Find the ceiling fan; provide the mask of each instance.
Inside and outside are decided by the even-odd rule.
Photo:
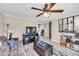
[[[61,13],[65,10],[49,10],[57,3],[51,3],[47,4],[47,2],[44,6],[44,8],[42,9],[34,7],[30,8],[35,10],[44,11],[36,16],[37,17],[38,17],[44,14],[50,12],[57,13]]]

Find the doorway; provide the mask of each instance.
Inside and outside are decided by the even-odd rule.
[[[52,29],[52,22],[50,20],[49,25],[49,39],[51,39],[51,35]]]

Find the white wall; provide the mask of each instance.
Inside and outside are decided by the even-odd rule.
[[[20,41],[22,39],[22,35],[25,32],[26,26],[34,26],[34,27],[37,27],[38,26],[38,21],[35,21],[36,20],[24,19],[19,17],[9,16],[7,15],[4,17],[4,35],[6,35],[7,36],[7,32],[6,32],[7,31],[6,24],[9,24],[9,28],[12,28],[14,30],[13,37],[18,37]],[[2,22],[0,21],[0,25]],[[1,26],[0,28],[2,28]],[[2,26],[2,25],[1,25]]]
[[[52,22],[52,34],[51,32],[52,36],[52,41],[58,42],[59,44],[60,40],[60,36],[58,30],[58,20],[56,19],[55,18]]]
[[[1,12],[0,15],[0,35],[3,35],[3,16]]]
[[[49,23],[46,23],[45,32],[45,36],[49,38]]]

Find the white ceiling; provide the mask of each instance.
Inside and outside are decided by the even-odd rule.
[[[50,18],[45,18],[44,16],[36,17],[36,14],[37,16],[40,12],[41,14],[41,11],[33,10],[32,11],[31,7],[43,8],[44,6],[44,4],[42,3],[0,3],[0,11],[5,14],[13,15],[14,16],[18,16],[22,17],[29,18],[37,20],[45,20],[43,21],[48,20],[53,20],[53,18],[57,18],[58,17],[59,18],[64,17],[70,15],[74,15],[72,14],[78,13],[79,15],[79,3],[58,3],[51,9],[64,9],[64,12],[59,14],[60,13],[55,14],[57,13],[49,13],[52,14],[48,17]]]

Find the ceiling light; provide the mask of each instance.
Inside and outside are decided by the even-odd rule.
[[[48,17],[50,15],[46,12],[42,15],[44,15],[44,17]]]

